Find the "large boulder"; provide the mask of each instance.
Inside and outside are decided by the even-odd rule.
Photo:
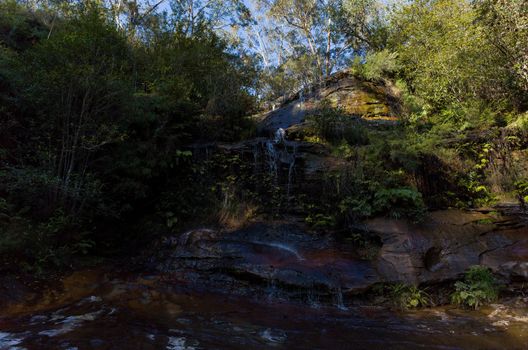
[[[506,218],[494,218],[485,213],[454,210],[432,212],[421,224],[414,224],[404,220],[381,218],[373,219],[366,223],[367,229],[380,237],[383,243],[377,264],[381,278],[386,281],[402,281],[410,283],[432,283],[459,278],[468,267],[479,264],[490,267],[493,271],[509,279],[516,277],[528,277],[528,228],[524,223]]]
[[[380,81],[376,82],[368,81],[355,76],[350,71],[342,71],[331,76],[321,85],[315,86],[295,94],[278,106],[273,106],[272,110],[257,116],[259,131],[264,134],[273,134],[278,128],[286,129],[304,123],[307,116],[316,112],[323,100],[329,103],[330,107],[338,108],[347,115],[378,124],[394,124],[401,113],[401,105],[397,89],[389,81]]]
[[[487,242],[488,249],[484,251],[480,254],[480,263],[491,268],[494,271],[512,280],[528,280],[528,227],[517,228],[501,231],[500,234],[488,235]]]

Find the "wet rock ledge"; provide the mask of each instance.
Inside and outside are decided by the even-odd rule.
[[[314,301],[331,298],[338,304],[343,295],[361,294],[377,283],[384,282],[400,282],[418,284],[430,284],[441,283],[459,278],[469,266],[479,264],[487,266],[507,282],[528,280],[528,228],[526,218],[516,215],[501,214],[495,211],[474,211],[446,210],[431,212],[422,223],[416,224],[404,220],[377,218],[364,223],[358,230],[372,242],[376,242],[371,254],[364,256],[353,242],[337,239],[335,234],[323,234],[312,232],[301,224],[279,222],[253,224],[244,229],[224,232],[206,229],[192,230],[181,235],[167,238],[156,247],[156,253],[149,258],[150,266],[165,274],[175,283],[222,292],[248,295],[275,296],[280,295]]]

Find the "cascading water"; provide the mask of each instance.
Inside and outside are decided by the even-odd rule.
[[[339,286],[335,289],[334,294],[334,303],[337,308],[341,310],[346,310],[349,309],[345,306],[344,301],[342,290],[340,286]]]
[[[286,132],[282,127],[276,130],[273,139],[267,140],[265,144],[266,159],[269,173],[273,178],[275,183],[279,184],[279,170],[282,164],[286,164],[288,168],[286,191],[286,198],[289,200],[295,167],[295,163],[297,151],[297,143],[286,140]]]
[[[276,144],[283,143],[287,140],[285,140],[286,133],[284,129],[282,128],[280,128],[276,130],[275,134],[274,141]]]
[[[268,280],[267,293],[267,297],[268,301],[271,301],[278,298],[279,296],[279,290],[277,286],[276,285],[275,275],[275,271],[271,271]]]
[[[321,306],[320,299],[319,301],[319,296],[316,289],[314,285],[312,283],[312,286],[308,289],[307,296],[307,302],[310,307],[315,308],[320,308]]]
[[[294,173],[295,167],[295,161],[297,150],[297,145],[295,144],[294,143],[292,147],[293,149],[291,160],[290,164],[289,162],[288,174],[287,193],[287,197],[289,201],[290,196],[290,192],[292,181],[293,171]]]
[[[266,144],[266,151],[267,161],[269,169],[270,174],[273,178],[276,182],[277,181],[278,173],[278,165],[280,157],[280,155],[277,151],[273,142],[271,141],[267,141]]]

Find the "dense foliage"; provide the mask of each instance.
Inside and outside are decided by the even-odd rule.
[[[0,254],[6,259],[16,258],[33,268],[64,263],[85,252],[109,253],[147,240],[153,235],[182,229],[196,223],[234,224],[257,213],[274,216],[297,211],[312,227],[347,229],[366,218],[382,215],[419,221],[430,208],[483,206],[503,197],[515,197],[526,207],[527,198],[528,94],[527,11],[525,2],[500,0],[413,0],[386,7],[374,0],[306,1],[259,1],[254,13],[241,1],[174,0],[165,2],[131,1],[25,1],[0,0]],[[399,124],[387,127],[368,124],[320,101],[298,139],[325,146],[341,166],[326,172],[311,190],[293,194],[291,180],[296,176],[292,168],[283,169],[288,185],[278,182],[277,169],[266,172],[247,159],[228,151],[212,153],[212,143],[241,141],[256,135],[251,114],[287,99],[304,87],[307,92],[325,85],[328,77],[340,69],[348,69],[360,80],[391,87],[399,98],[402,111]],[[270,161],[255,150],[254,159]]]
[[[131,35],[117,26],[108,10],[96,2],[83,2],[65,7],[29,9],[12,1],[0,2],[0,74],[1,78],[0,183],[1,211],[5,221],[2,248],[42,263],[48,253],[35,253],[36,247],[55,252],[60,249],[75,253],[79,244],[87,248],[100,241],[93,233],[114,230],[139,212],[146,216],[161,210],[155,203],[164,197],[173,197],[176,201],[198,206],[193,199],[196,194],[189,188],[193,183],[193,166],[189,160],[191,153],[183,147],[195,140],[235,140],[251,127],[243,117],[253,108],[253,99],[248,92],[253,83],[254,73],[250,60],[234,55],[228,43],[205,26],[188,36],[163,16],[152,17],[148,24],[136,29],[141,35]],[[177,213],[176,221],[190,215],[184,205]],[[120,240],[126,229],[113,233],[111,240]]]

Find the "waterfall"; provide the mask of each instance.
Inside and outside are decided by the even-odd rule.
[[[280,154],[276,149],[274,144],[272,141],[268,140],[266,143],[266,152],[267,160],[269,171],[274,180],[277,181],[278,173],[278,163],[280,158]]]
[[[289,200],[293,179],[293,175],[295,170],[295,164],[297,152],[297,143],[286,140],[286,131],[282,128],[278,128],[274,134],[274,138],[266,141],[264,149],[266,154],[266,160],[269,172],[277,185],[278,185],[281,166],[282,164],[286,164],[288,169],[287,172],[286,197]]]
[[[347,310],[349,309],[345,306],[344,301],[342,290],[340,286],[338,286],[334,291],[334,303],[337,308],[341,310]]]
[[[287,200],[289,201],[290,196],[290,192],[292,181],[292,176],[295,169],[295,162],[297,150],[297,146],[295,143],[293,146],[291,161],[289,164],[288,173],[287,193]]]
[[[276,284],[275,275],[275,270],[272,270],[269,275],[268,279],[267,294],[267,300],[269,301],[273,301],[273,300],[278,298],[279,296],[279,290]]]
[[[309,288],[307,297],[307,301],[310,307],[315,308],[320,308],[321,306],[318,293],[313,283],[312,284],[310,288]]]
[[[286,134],[285,130],[282,128],[278,128],[275,133],[274,141],[276,144],[283,143],[285,142],[285,138]]]

